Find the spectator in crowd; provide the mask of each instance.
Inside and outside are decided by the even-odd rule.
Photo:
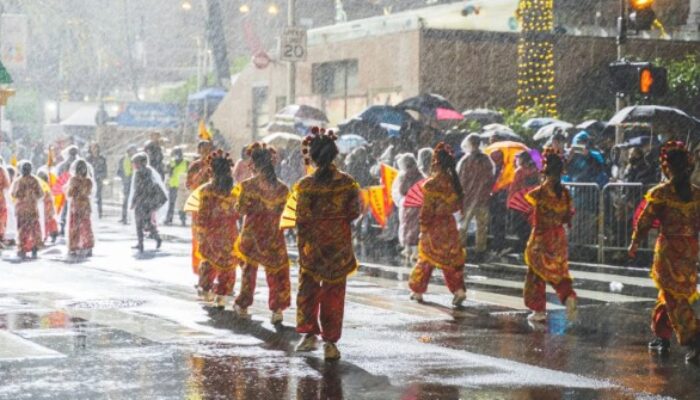
[[[121,157],[118,163],[117,176],[122,180],[122,193],[123,197],[122,206],[122,216],[120,222],[124,224],[128,224],[128,201],[130,194],[131,182],[133,173],[132,158],[136,153],[136,148],[133,144],[127,147],[125,155]]]
[[[140,253],[144,253],[144,237],[146,231],[156,242],[156,249],[160,248],[162,241],[157,229],[155,214],[157,210],[167,202],[167,193],[164,185],[157,172],[149,163],[148,156],[144,153],[137,153],[132,158],[132,163],[135,174],[131,191],[131,202],[130,206],[134,211],[134,216],[136,227],[138,243],[135,247]]]
[[[595,183],[602,187],[608,182],[608,176],[605,171],[605,161],[602,153],[593,147],[589,134],[584,131],[580,131],[574,138],[569,154],[569,158],[567,168],[569,180],[576,183]]]
[[[247,152],[247,147],[244,147],[241,152],[241,157],[235,164],[233,169],[233,173],[234,181],[238,183],[242,182],[254,176],[254,174],[252,162]]]
[[[171,155],[171,160],[168,166],[168,178],[167,182],[168,194],[168,208],[165,221],[165,225],[171,225],[173,221],[176,201],[181,180],[186,179],[187,172],[189,167],[188,163],[184,158],[182,148],[177,147],[172,150]],[[184,225],[186,217],[184,212],[181,208],[179,211],[179,216],[182,224]]]
[[[95,196],[98,214],[99,218],[102,218],[103,213],[102,200],[102,194],[104,181],[107,177],[107,165],[106,158],[101,155],[99,144],[93,143],[89,148],[89,154],[86,161],[92,166],[93,177],[95,185]]]
[[[159,132],[152,132],[150,139],[146,144],[144,148],[144,151],[148,157],[150,166],[155,169],[162,180],[164,177],[164,167],[163,163],[164,159],[163,150],[161,145],[160,134]]]
[[[497,191],[494,183],[494,190],[491,195],[489,203],[490,223],[489,231],[493,239],[490,248],[495,251],[508,250],[506,239],[507,194],[507,186],[498,187]],[[494,182],[498,182],[505,167],[504,153],[500,150],[496,150],[488,155],[495,166],[495,178]],[[493,141],[495,135],[490,138],[493,143]]]
[[[636,146],[630,148],[628,152],[628,163],[623,174],[623,181],[630,183],[641,183],[646,185],[658,182],[654,169],[648,163],[641,148]]]
[[[465,138],[461,145],[465,155],[461,159],[457,168],[461,184],[464,192],[463,213],[463,219],[461,225],[462,242],[466,245],[468,227],[471,220],[476,219],[476,235],[475,242],[476,251],[472,258],[477,259],[482,257],[487,248],[487,241],[489,218],[489,201],[492,188],[495,182],[495,165],[489,157],[480,150],[481,139],[478,134],[472,133]]]
[[[431,168],[432,162],[433,152],[432,148],[425,147],[420,149],[417,154],[418,168],[421,173],[426,177],[430,176],[431,172]]]
[[[515,198],[520,198],[524,199],[525,194],[527,193],[540,183],[539,171],[532,158],[529,152],[523,150],[516,158],[516,167],[514,179],[508,189],[508,196],[507,203],[513,218],[513,226],[518,239],[517,251],[525,250],[525,246],[530,235],[531,228],[528,219],[530,215],[512,208]]]
[[[561,129],[557,129],[556,131],[544,147],[551,147],[555,151],[559,152],[561,154],[565,154],[567,141],[566,137]]]
[[[404,208],[403,202],[410,189],[418,182],[426,177],[418,170],[417,161],[415,157],[412,153],[405,153],[398,156],[397,164],[399,169],[399,173],[393,184],[392,191],[392,197],[398,209],[399,221],[399,228],[398,232],[399,244],[403,246],[406,266],[412,266],[416,255],[420,230],[419,220],[420,212],[420,208],[416,207]]]
[[[373,179],[370,173],[370,171],[374,163],[366,146],[360,146],[353,150],[348,156],[345,161],[345,169],[348,174],[352,176],[361,187],[365,187],[369,186],[373,183]]]

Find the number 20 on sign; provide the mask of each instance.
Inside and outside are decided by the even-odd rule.
[[[292,62],[304,61],[306,59],[307,49],[307,34],[305,29],[297,28],[286,28],[281,39],[280,60]]]

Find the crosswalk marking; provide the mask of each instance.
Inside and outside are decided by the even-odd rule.
[[[58,352],[45,347],[23,338],[8,331],[0,330],[0,361],[7,361],[29,359],[64,357],[64,355]]]

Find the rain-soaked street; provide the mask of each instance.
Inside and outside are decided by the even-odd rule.
[[[542,399],[645,398],[697,399],[700,368],[683,363],[683,350],[675,345],[666,357],[647,352],[648,318],[653,301],[642,288],[636,297],[582,289],[578,323],[568,324],[560,307],[550,297],[552,311],[547,325],[529,326],[517,292],[506,287],[507,280],[492,278],[494,287],[475,265],[468,269],[468,301],[463,309],[452,311],[449,292],[441,285],[432,285],[425,304],[410,303],[405,281],[369,276],[382,274],[367,267],[349,280],[345,327],[339,345],[343,355],[340,363],[324,362],[320,352],[304,355],[294,354],[293,347],[300,337],[294,330],[294,306],[286,312],[283,327],[271,326],[265,301],[267,288],[261,281],[252,310],[253,320],[237,319],[229,308],[223,311],[198,304],[188,263],[188,228],[164,228],[166,242],[160,251],[147,250],[142,257],[129,248],[133,242],[132,227],[126,227],[110,219],[99,224],[99,242],[92,260],[79,263],[65,263],[63,245],[42,250],[37,261],[13,263],[8,252],[3,253],[0,313],[0,399],[334,399],[460,399],[483,398]],[[611,271],[607,279],[625,279]]]

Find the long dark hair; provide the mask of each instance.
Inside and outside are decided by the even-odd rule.
[[[333,177],[333,172],[331,167],[333,162],[339,153],[339,151],[335,143],[335,137],[332,132],[328,134],[323,133],[319,134],[310,135],[305,141],[308,146],[308,155],[312,161],[316,164],[317,168],[314,174],[314,179],[320,183],[327,183],[331,181]]]
[[[671,182],[673,185],[676,192],[683,202],[688,202],[692,201],[692,190],[691,181],[692,165],[690,161],[688,152],[682,148],[674,148],[664,152],[663,158],[663,165],[671,174]]]
[[[440,142],[434,149],[433,162],[433,166],[437,165],[440,169],[450,175],[453,188],[459,199],[460,203],[464,200],[464,194],[456,168],[457,161],[450,146],[444,142]]]
[[[227,193],[231,192],[233,187],[232,166],[233,164],[228,153],[225,153],[221,150],[217,150],[209,155],[208,161],[209,167],[213,174],[213,185],[216,191]]]
[[[553,151],[549,152],[545,149],[544,160],[543,174],[553,182],[553,188],[557,198],[561,199],[563,192],[563,186],[561,182],[561,177],[564,170],[564,163],[560,155]]]
[[[257,171],[261,173],[269,183],[274,184],[278,183],[276,172],[274,166],[274,160],[275,150],[260,143],[254,143],[248,150],[247,154],[251,159]]]

